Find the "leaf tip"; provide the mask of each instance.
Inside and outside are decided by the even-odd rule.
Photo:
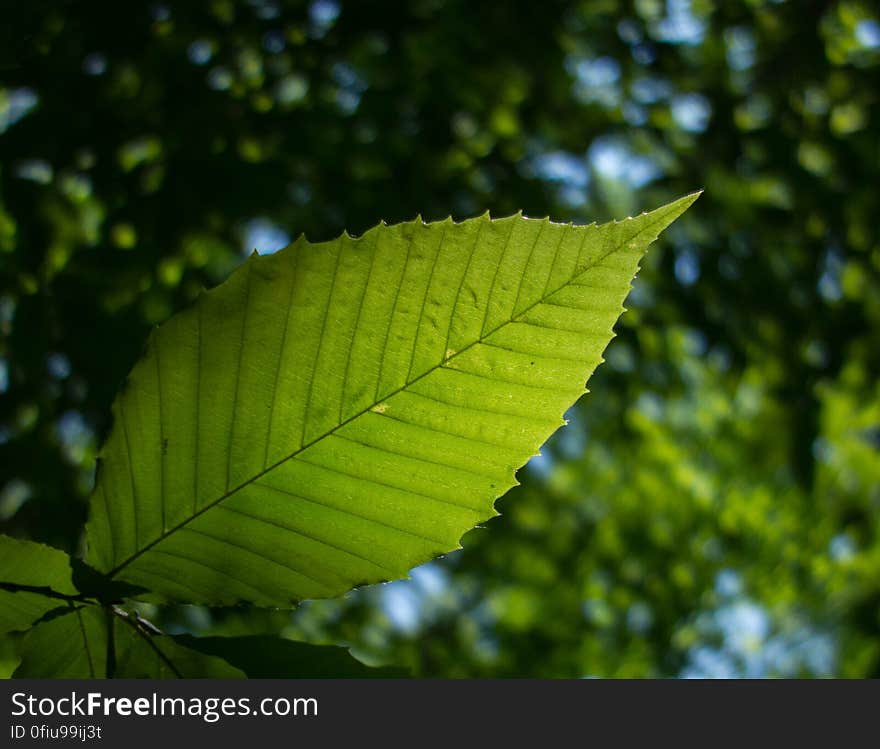
[[[700,196],[704,190],[700,190],[688,194],[652,211],[648,212],[648,215],[656,215],[659,227],[658,233],[662,231],[685,212]]]

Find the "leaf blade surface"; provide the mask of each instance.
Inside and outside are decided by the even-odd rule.
[[[39,543],[0,535],[0,634],[25,629],[38,619],[50,611],[65,604],[64,596],[75,596],[78,592],[73,583],[69,556],[62,551]]]
[[[100,570],[173,599],[215,604],[248,601],[268,606],[339,594],[358,584],[402,577],[413,566],[455,548],[463,532],[495,514],[493,502],[516,483],[514,474],[555,430],[600,360],[645,248],[697,198],[693,194],[645,215],[609,224],[578,227],[520,217],[379,226],[361,236],[312,245],[303,239],[273,256],[253,257],[223,284],[157,329],[114,407],[114,428],[103,450],[89,524],[89,562]]]

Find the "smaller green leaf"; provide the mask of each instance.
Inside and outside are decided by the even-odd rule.
[[[76,596],[78,592],[72,581],[71,560],[64,552],[41,544],[0,535],[0,634],[7,632],[25,629],[48,612],[64,604],[64,599],[69,596]]]
[[[83,606],[38,624],[29,631],[22,641],[21,661],[13,676],[17,678],[100,678],[108,675],[108,632],[112,626],[113,640],[113,676],[121,678],[241,678],[245,674],[221,659],[189,649],[169,636],[152,634],[114,615],[109,618],[106,610],[95,606]]]
[[[34,587],[47,588],[64,595],[76,595],[78,592],[73,584],[70,557],[62,551],[42,544],[0,535],[0,583]]]
[[[21,662],[12,677],[17,678],[93,678],[106,672],[106,645],[105,626],[101,619],[103,612],[93,607],[82,607],[35,625],[23,639],[20,652]]]
[[[197,637],[183,635],[173,638],[180,644],[203,653],[220,657],[243,671],[251,678],[401,678],[410,676],[405,670],[393,667],[370,667],[355,659],[345,647],[326,645],[316,645],[269,636],[213,637]]]

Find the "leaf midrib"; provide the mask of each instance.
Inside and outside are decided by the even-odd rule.
[[[549,292],[545,291],[540,298],[519,312],[479,337],[436,365],[342,421],[331,429],[319,435],[295,450],[210,502],[188,517],[165,531],[159,536],[115,566],[107,573],[107,577],[111,578],[159,543],[183,528],[200,516],[285,463],[365,414],[382,402],[395,396],[444,366],[476,345],[482,343],[503,327],[516,321],[570,284],[576,279],[622,249],[640,235],[665,220],[669,213],[664,211],[659,217],[640,227],[634,235],[621,242],[582,268],[574,271],[572,277],[558,287]],[[593,223],[582,227],[586,230],[597,225]],[[632,217],[620,222],[611,223],[624,223],[636,217]]]

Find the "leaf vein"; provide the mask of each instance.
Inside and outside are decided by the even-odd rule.
[[[452,465],[408,453],[399,452],[355,439],[337,433],[332,437],[359,445],[366,448],[376,450],[390,455],[407,458],[413,460],[469,474],[482,479],[498,480],[499,476],[492,474],[486,474],[462,468],[457,465]]]
[[[385,567],[375,560],[362,555],[351,549],[335,544],[306,532],[300,529],[283,524],[279,522],[255,515],[227,505],[222,505],[222,509],[258,522],[278,528],[302,537],[322,545],[366,562],[386,572],[393,573],[393,570]],[[274,488],[264,484],[258,484],[267,488]]]
[[[339,513],[351,516],[367,522],[375,524],[391,530],[423,540],[438,544],[444,544],[446,542],[382,521],[354,512],[346,507],[345,509],[324,503],[312,497],[308,497],[288,491],[272,485],[257,481],[256,485],[265,488],[302,500],[327,509],[333,510]]]

